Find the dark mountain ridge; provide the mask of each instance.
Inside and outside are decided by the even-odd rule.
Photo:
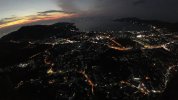
[[[16,41],[22,40],[26,41],[35,40],[40,40],[49,38],[54,36],[57,37],[64,36],[62,37],[67,36],[68,36],[72,35],[70,31],[72,30],[76,31],[78,30],[74,25],[73,23],[68,23],[62,22],[64,23],[58,23],[51,25],[42,25],[26,26],[22,27],[18,30],[14,32],[10,33],[5,36],[1,38],[1,41],[12,40],[18,40]]]

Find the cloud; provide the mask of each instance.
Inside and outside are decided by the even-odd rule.
[[[68,12],[61,10],[47,10],[49,11],[38,12],[39,15],[47,15],[53,13],[66,13],[70,14],[74,12]]]
[[[137,0],[132,3],[135,5],[144,4],[146,1],[147,0]]]
[[[12,20],[17,18],[13,16],[14,17],[5,18],[1,20]]]
[[[103,13],[112,13],[122,11],[118,8],[122,8],[123,1],[124,3],[125,1],[123,0],[57,0],[60,2],[58,3],[60,7],[61,8],[65,11],[70,11],[75,12],[82,16],[88,16],[103,15]]]
[[[84,16],[100,16],[119,17],[137,17],[153,19],[170,20],[178,20],[178,8],[177,3],[178,5],[178,0],[58,0],[58,5],[65,11],[73,11],[78,13],[79,15]]]
[[[16,20],[17,20],[17,17],[11,16],[13,17],[4,18],[0,20],[0,24],[2,24]]]

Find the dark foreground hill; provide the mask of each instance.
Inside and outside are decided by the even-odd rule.
[[[5,36],[0,39],[0,62],[0,66],[3,67],[10,65],[16,64],[26,60],[31,56],[37,53],[45,50],[50,48],[51,46],[52,45],[40,43],[46,40],[52,40],[56,38],[65,38],[78,34],[78,30],[74,25],[73,23],[55,23],[57,24],[49,25],[39,25],[29,26],[25,26],[16,31],[9,34]]]
[[[178,43],[174,34],[165,35],[152,29],[146,29],[152,31],[142,32],[134,32],[126,31],[116,32],[112,31],[108,32],[80,32],[73,24],[67,23],[58,23],[58,24],[43,26],[42,25],[23,27],[17,31],[3,37],[0,41],[0,100],[101,100],[173,100],[177,100],[176,90],[177,84],[178,50]]]

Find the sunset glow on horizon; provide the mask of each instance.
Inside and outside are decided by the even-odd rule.
[[[11,26],[20,25],[27,24],[40,21],[55,20],[63,18],[70,18],[75,16],[76,15],[72,13],[58,12],[53,12],[51,13],[39,14],[26,16],[22,17],[17,17],[11,18],[4,20],[4,22],[0,24],[0,28],[6,28]]]

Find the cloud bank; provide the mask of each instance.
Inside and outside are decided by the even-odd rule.
[[[168,20],[173,21],[177,20],[178,22],[178,8],[177,3],[178,5],[178,0],[58,0],[58,5],[65,11],[70,11],[75,12],[81,15],[82,16],[105,16],[114,17],[112,16],[119,17],[138,17],[152,19]]]

